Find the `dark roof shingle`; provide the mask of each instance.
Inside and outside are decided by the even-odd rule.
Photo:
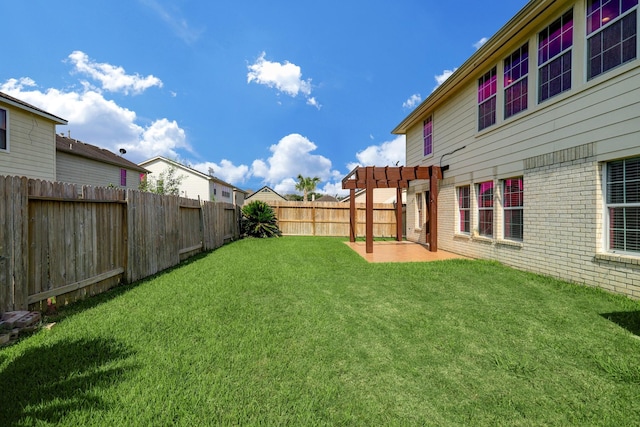
[[[150,172],[142,167],[108,150],[67,137],[56,134],[56,150],[62,152],[68,153],[104,163],[106,163],[125,168],[145,173]]]

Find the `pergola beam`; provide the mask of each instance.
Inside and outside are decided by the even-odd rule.
[[[396,240],[402,241],[402,188],[408,188],[411,180],[421,179],[430,181],[430,197],[428,205],[430,215],[429,228],[429,247],[432,252],[437,252],[437,190],[438,180],[442,179],[442,169],[438,166],[392,167],[377,167],[370,166],[354,168],[342,181],[343,189],[350,189],[350,241],[355,242],[356,224],[355,189],[366,189],[366,253],[373,253],[373,189],[378,188],[396,188],[396,220],[397,224],[396,231]]]

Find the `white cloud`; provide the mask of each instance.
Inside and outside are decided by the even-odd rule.
[[[10,79],[0,85],[1,91],[67,120],[69,126],[57,126],[58,131],[66,132],[68,128],[72,137],[87,143],[105,148],[116,153],[121,147],[127,150],[127,159],[138,162],[157,155],[161,155],[173,158],[178,157],[178,149],[190,150],[184,130],[174,121],[164,118],[157,119],[144,126],[138,123],[138,118],[135,112],[117,104],[112,100],[107,100],[102,93],[86,86],[80,91],[63,91],[51,88],[42,91],[31,78],[23,78],[19,79]]]
[[[296,177],[300,174],[304,176],[319,177],[325,183],[343,176],[340,172],[333,170],[331,160],[321,155],[311,153],[317,149],[316,145],[304,136],[294,133],[284,137],[276,144],[269,147],[272,154],[266,161],[262,159],[254,160],[251,167],[252,176],[262,178],[264,182],[278,192],[288,193],[295,192]]]
[[[481,48],[488,40],[487,36],[480,39],[480,40],[473,44],[473,47],[477,50]]]
[[[307,103],[319,109],[320,106],[315,98],[311,96],[312,87],[311,84],[311,79],[303,80],[301,69],[298,65],[285,61],[284,63],[272,62],[265,59],[266,53],[262,52],[256,62],[248,66],[247,83],[253,82],[275,89],[292,97],[296,97],[300,94],[306,97]]]
[[[223,159],[220,163],[209,162],[199,163],[192,166],[195,169],[206,174],[209,174],[209,168],[213,169],[213,175],[229,183],[232,183],[238,185],[246,182],[251,175],[248,165],[241,165],[237,166],[227,159]]]
[[[422,101],[421,95],[419,94],[413,94],[402,104],[403,108],[413,108],[417,105]]]
[[[320,189],[318,191],[319,193],[326,194],[332,196],[345,196],[349,195],[349,189],[342,189],[342,181],[340,180],[336,182],[330,182],[326,184]]]
[[[457,69],[457,68],[452,69],[454,70],[444,70],[442,74],[434,76],[435,79],[437,83],[436,87],[434,87],[434,90],[447,80]]]
[[[198,40],[204,31],[205,30],[193,28],[183,16],[176,4],[170,4],[170,11],[157,0],[140,0],[143,4],[147,6],[155,13],[159,16],[161,20],[165,22],[174,34],[188,44],[192,44]]]
[[[400,135],[390,141],[386,141],[379,145],[373,145],[366,148],[356,154],[357,162],[351,163],[348,166],[349,170],[359,166],[396,166],[394,165],[402,166],[405,164],[406,152],[405,135]]]
[[[78,51],[74,51],[68,57],[71,62],[74,66],[76,72],[90,76],[91,78],[100,82],[102,89],[112,92],[119,92],[128,95],[129,93],[138,94],[143,92],[147,89],[154,86],[162,87],[162,81],[158,78],[152,75],[143,77],[138,74],[126,74],[124,68],[106,63],[98,63],[90,59],[84,52]]]

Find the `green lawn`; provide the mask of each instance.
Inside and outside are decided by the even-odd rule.
[[[61,312],[54,329],[42,331],[0,351],[0,425],[130,425],[153,426],[186,425],[438,425],[505,426],[576,425],[639,425],[640,413],[640,304],[621,297],[506,268],[493,262],[456,260],[428,263],[368,264],[343,244],[340,238],[286,238],[235,242],[153,278],[74,305]]]

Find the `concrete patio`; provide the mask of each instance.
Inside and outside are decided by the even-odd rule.
[[[366,253],[366,242],[361,241],[355,242],[344,242],[366,260],[371,263],[390,262],[422,262],[437,261],[451,259],[470,259],[470,258],[440,250],[436,252],[430,252],[426,246],[417,243],[406,241],[399,242],[397,241],[382,241],[374,242],[373,253]]]

